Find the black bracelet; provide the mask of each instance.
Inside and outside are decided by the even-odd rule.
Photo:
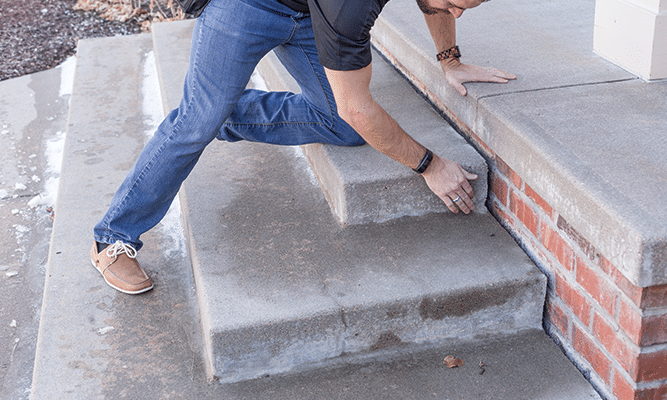
[[[433,154],[429,149],[426,149],[426,153],[417,168],[413,169],[416,172],[421,174],[422,173],[427,169],[430,164],[432,160],[434,155]]]

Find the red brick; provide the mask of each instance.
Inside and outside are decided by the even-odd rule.
[[[573,327],[573,345],[576,351],[591,364],[592,367],[599,376],[609,385],[611,374],[611,361],[607,358],[596,344],[575,324]]]
[[[662,315],[648,316],[644,317],[641,332],[641,346],[648,346],[658,344],[667,343],[667,313]]]
[[[659,286],[654,286],[645,288],[642,295],[641,308],[645,309],[650,308],[667,307],[667,285],[661,285]]]
[[[615,311],[617,298],[616,289],[599,273],[594,270],[589,263],[590,262],[587,258],[576,257],[577,263],[576,280],[607,312],[612,318],[616,315]]]
[[[491,204],[492,210],[491,210],[493,215],[498,219],[505,224],[511,224],[511,218],[507,212],[506,211],[506,210],[498,200],[494,200]]]
[[[594,337],[621,366],[629,373],[632,378],[636,378],[637,374],[637,365],[636,360],[638,355],[636,350],[629,342],[616,332],[616,330],[599,313],[595,313],[592,332]]]
[[[636,396],[636,400],[663,400],[667,399],[667,385],[663,385],[656,388],[641,390]]]
[[[574,267],[574,253],[562,237],[546,223],[542,223],[540,229],[540,238],[541,242],[556,258],[565,269],[572,272]]]
[[[597,251],[593,245],[585,238],[573,227],[561,216],[559,214],[557,222],[557,227],[563,232],[575,243],[576,243],[583,253],[592,261],[596,260],[597,255]]]
[[[619,324],[621,327],[632,340],[636,344],[640,346],[648,346],[658,344],[667,343],[667,314],[652,315],[643,317],[637,310],[625,301],[621,301],[619,311]]]
[[[521,185],[522,181],[519,175],[514,172],[500,157],[496,157],[495,164],[500,173],[508,178],[511,183],[513,183],[516,188],[521,189]]]
[[[619,315],[618,319],[619,325],[630,339],[637,345],[641,345],[642,318],[639,312],[626,300],[621,300],[619,306]]]
[[[649,382],[651,381],[667,379],[667,350],[657,351],[658,352],[644,353],[640,354],[638,360],[638,382]]]
[[[599,255],[599,260],[598,265],[607,276],[613,277],[612,272],[615,268],[611,262],[601,255]]]
[[[535,237],[538,237],[539,231],[539,217],[532,209],[529,204],[524,201],[515,191],[511,190],[510,193],[510,211],[516,215],[517,217]]]
[[[618,400],[635,400],[635,390],[633,389],[633,385],[628,382],[625,378],[618,370],[614,370],[613,386],[612,390],[614,395],[616,396]]]
[[[496,197],[504,206],[508,206],[508,184],[499,174],[493,173],[491,177],[491,189]]]
[[[548,319],[560,332],[566,339],[570,340],[569,327],[569,317],[567,312],[559,305],[557,301],[553,296],[549,296],[547,301],[547,305]]]
[[[581,294],[574,288],[559,274],[555,274],[555,294],[564,302],[566,306],[570,308],[574,314],[586,327],[590,326],[591,320],[591,306],[584,296]]]
[[[553,212],[553,208],[539,195],[527,184],[525,184],[525,192],[528,197],[537,205],[550,217],[552,216]]]
[[[642,288],[637,286],[632,283],[612,264],[604,257],[600,255],[600,265],[604,265],[603,269],[606,268],[611,268],[610,276],[618,288],[624,293],[639,307],[641,307],[642,299]]]

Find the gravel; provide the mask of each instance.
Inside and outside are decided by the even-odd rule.
[[[135,17],[124,22],[106,20],[93,11],[72,10],[77,0],[0,0],[0,81],[53,68],[75,53],[78,39],[142,33],[141,26]]]

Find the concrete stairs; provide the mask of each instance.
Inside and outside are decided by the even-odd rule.
[[[550,366],[533,384],[518,388],[519,394],[502,385],[515,385],[516,368],[495,369],[483,396],[462,391],[455,398],[538,398],[539,387],[552,394],[549,398],[597,398],[595,392],[540,329],[547,280],[484,207],[486,195],[486,162],[376,53],[372,89],[377,100],[414,136],[437,153],[456,160],[480,176],[475,185],[477,212],[467,217],[446,212],[417,175],[365,146],[351,149],[317,145],[291,149],[252,143],[214,143],[207,148],[165,220],[142,238],[148,244],[138,257],[154,279],[156,288],[143,296],[125,296],[107,287],[87,260],[92,228],[163,113],[177,105],[186,68],[192,20],[156,25],[152,34],[81,41],[79,52],[45,288],[31,398],[220,398],[267,397],[278,393],[287,398],[314,398],[293,393],[292,385],[330,390],[328,397],[340,397],[340,386],[354,381],[346,368],[368,368],[426,360],[442,373],[441,362],[432,359],[444,349],[469,354],[467,376],[478,375],[477,359],[484,348],[490,365],[524,365],[527,373],[545,363]],[[267,57],[258,68],[271,90],[296,90],[272,57]],[[368,389],[385,381],[369,379],[364,384]],[[413,387],[414,392],[427,396],[425,387]],[[396,372],[409,376],[404,367],[396,367]],[[205,383],[208,378],[226,385]]]

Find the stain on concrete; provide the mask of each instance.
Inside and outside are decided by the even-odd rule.
[[[403,343],[401,339],[391,331],[386,331],[381,334],[376,342],[371,346],[371,350],[378,350],[378,349],[400,345]]]
[[[516,296],[519,291],[523,289],[525,285],[516,285],[509,284],[500,286],[481,287],[471,290],[461,291],[448,295],[436,297],[429,297],[422,300],[419,306],[419,315],[424,320],[430,319],[437,320],[441,320],[447,317],[460,317],[468,315],[480,310],[496,306],[500,306],[506,303]]]

